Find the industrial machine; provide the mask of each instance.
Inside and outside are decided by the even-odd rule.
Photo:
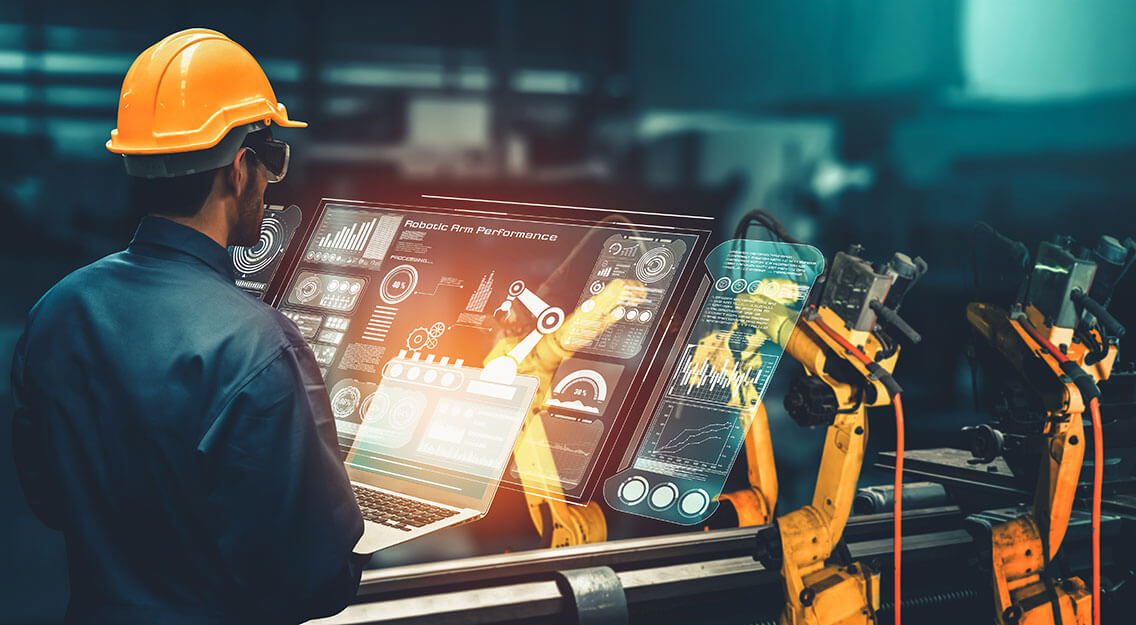
[[[766,564],[780,560],[787,600],[781,623],[874,623],[879,605],[879,573],[862,564],[854,564],[842,550],[842,535],[852,507],[868,434],[867,407],[894,404],[899,430],[902,434],[901,389],[891,374],[898,358],[899,346],[884,329],[885,325],[915,343],[920,336],[895,313],[906,293],[927,268],[924,262],[897,253],[884,267],[875,267],[861,258],[862,248],[837,254],[826,278],[789,338],[786,352],[803,365],[805,373],[793,383],[785,400],[788,412],[801,426],[826,426],[828,430],[812,504],[777,518],[775,526],[758,535],[764,541],[758,551]],[[899,599],[899,550],[895,553],[895,597]],[[893,539],[900,546],[900,525],[897,521]],[[894,512],[898,521],[902,508],[897,504]]]
[[[602,509],[594,502],[578,505],[569,504],[556,495],[560,483],[555,477],[534,480],[533,475],[556,476],[558,472],[555,459],[546,450],[548,445],[529,445],[517,446],[514,456],[517,466],[523,468],[521,481],[532,488],[526,488],[523,496],[537,532],[541,535],[541,547],[549,548],[606,541],[607,528]],[[496,309],[497,316],[501,322],[515,321],[511,311],[514,301],[519,301],[536,320],[536,327],[519,340],[515,337],[500,341],[489,354],[485,371],[493,375],[516,375],[520,373],[536,376],[541,382],[540,388],[546,393],[552,388],[552,375],[575,351],[565,345],[561,329],[565,327],[564,312],[547,304],[520,281],[511,284],[507,299]],[[633,281],[617,280],[608,283],[593,299],[599,323],[588,326],[588,333],[598,337],[614,322],[610,312],[620,304],[620,295]],[[539,417],[542,402],[534,402],[523,435],[532,440],[549,440]],[[570,319],[566,327],[572,328],[580,326]],[[571,314],[576,317],[581,314],[578,309]]]
[[[977,337],[970,350],[978,408],[992,416],[994,422],[965,428],[971,453],[945,449],[920,450],[910,453],[908,475],[941,483],[971,513],[966,524],[984,547],[981,558],[990,572],[994,618],[1000,624],[1053,623],[1099,623],[1102,606],[1101,535],[1109,525],[1116,530],[1131,519],[1131,471],[1121,454],[1106,456],[1102,390],[1114,391],[1112,424],[1119,443],[1129,437],[1123,423],[1134,413],[1129,384],[1104,385],[1116,368],[1119,341],[1126,329],[1107,310],[1115,289],[1136,258],[1136,242],[1104,236],[1090,249],[1065,236],[1040,244],[1031,264],[1027,246],[1002,236],[984,223],[976,227],[976,240],[992,249],[976,267],[976,277],[983,273],[999,274],[998,264],[1010,267],[1016,283],[1003,297],[1008,304],[972,303],[967,308],[967,320]],[[1028,508],[1005,507],[1019,499],[1032,501]],[[1123,587],[1125,574],[1112,577],[1114,590]],[[1068,536],[1078,536],[1079,545],[1064,549]],[[1091,571],[1091,584],[1073,570]],[[1110,473],[1108,493],[1104,491],[1106,471]],[[882,466],[895,466],[885,456]],[[1113,514],[1102,515],[1102,505]]]
[[[811,505],[777,518],[775,527],[762,533],[761,555],[767,566],[781,565],[787,599],[782,623],[832,623],[875,622],[875,611],[879,606],[879,573],[839,557],[832,563],[827,562],[840,544],[857,486],[868,435],[867,408],[894,403],[900,434],[902,414],[899,386],[892,376],[900,347],[887,331],[897,331],[913,344],[921,337],[896,313],[906,293],[928,268],[921,259],[898,254],[880,268],[861,258],[864,250],[858,246],[846,253],[838,253],[796,324],[766,324],[765,335],[754,341],[758,333],[741,321],[733,330],[737,361],[744,365],[757,355],[752,346],[768,339],[784,345],[788,354],[804,366],[804,374],[794,381],[785,400],[786,410],[801,427],[828,427],[818,480]],[[734,507],[740,527],[773,523],[777,492],[777,478],[767,416],[762,405],[745,439],[748,488],[721,495]],[[757,222],[777,238],[793,242],[777,219],[764,211],[753,211],[738,225],[737,238],[747,236],[751,222]],[[743,395],[757,396],[761,389],[753,385],[739,389]],[[898,471],[895,489],[902,492]],[[900,585],[894,584],[897,602]],[[897,554],[895,568],[900,569]]]
[[[974,430],[976,454],[987,458],[1001,451],[1021,466],[1031,454],[1037,462],[1037,441],[1042,451],[1032,512],[991,525],[992,563],[995,613],[999,623],[1100,623],[1100,512],[1103,464],[1103,442],[1099,382],[1108,379],[1116,360],[1118,344],[1125,328],[1106,311],[1116,283],[1131,265],[1132,248],[1126,248],[1110,237],[1102,237],[1094,250],[1078,248],[1068,239],[1041,243],[1022,293],[1009,309],[981,302],[968,306],[967,320],[987,343],[1002,356],[1010,374],[1003,379],[1000,423],[1015,444],[1007,450],[1003,431],[988,426]],[[1079,577],[1054,575],[1050,568],[1063,542],[1072,514],[1086,446],[1084,413],[1092,415],[1093,483],[1091,520],[1093,536],[1092,592]]]
[[[751,281],[722,283],[715,306],[721,323],[706,327],[696,305],[714,300],[714,260],[756,251],[714,249],[704,256],[711,283],[689,288],[679,318],[658,340],[672,343],[688,337],[686,349],[663,349],[639,373],[654,394],[631,397],[643,423],[628,429],[623,467],[604,484],[606,504],[557,495],[565,465],[541,408],[553,405],[558,378],[585,345],[627,319],[614,314],[644,284],[634,274],[610,277],[574,305],[554,288],[571,266],[595,264],[585,288],[604,267],[604,253],[581,261],[569,245],[540,273],[508,277],[507,288],[487,304],[503,333],[478,358],[487,379],[531,374],[541,382],[525,428],[528,443],[514,449],[525,505],[545,549],[365,571],[357,602],[326,623],[626,623],[898,623],[902,613],[919,623],[989,623],[992,604],[999,624],[1090,623],[1094,591],[1121,598],[1131,575],[1109,563],[1130,560],[1133,549],[1118,539],[1099,549],[1099,535],[1132,530],[1136,505],[1129,486],[1132,463],[1093,439],[1128,436],[1117,426],[1136,404],[1136,375],[1116,359],[1123,326],[1107,312],[1112,292],[1136,259],[1136,242],[1105,238],[1091,250],[1065,238],[1041,245],[1032,264],[1021,253],[1025,247],[997,237],[1026,277],[1001,305],[972,303],[965,312],[977,338],[973,354],[981,374],[980,405],[993,422],[967,429],[971,450],[904,450],[901,389],[893,377],[901,346],[921,338],[897,313],[906,295],[927,269],[922,260],[897,253],[885,263],[870,263],[859,245],[837,254],[810,292],[804,288],[794,311]],[[704,394],[703,402],[736,409],[719,424],[728,431],[719,464],[728,467],[744,440],[749,487],[731,493],[703,485],[710,497],[688,510],[683,505],[696,490],[689,475],[669,474],[632,489],[654,464],[639,465],[648,442],[660,459],[664,429],[655,427],[660,413],[642,414],[679,387],[694,393],[703,376],[685,362],[704,363],[713,371],[771,369],[782,350],[804,367],[785,398],[786,411],[800,426],[827,428],[819,473],[810,505],[777,515],[778,484],[770,433],[758,377],[734,376]],[[867,451],[869,408],[892,404],[897,420],[896,452],[879,452],[876,465],[896,472],[895,485],[856,490]],[[732,505],[740,527],[707,530],[719,501]],[[609,528],[629,519],[655,536],[609,541]],[[615,514],[611,510],[639,514],[650,501],[655,519],[691,525],[696,532]],[[652,500],[669,485],[676,486],[669,508]],[[777,239],[790,239],[774,220],[760,219]],[[932,461],[964,454],[960,469]],[[1082,457],[1097,455],[1085,470],[1097,480],[1082,478]],[[677,413],[689,429],[698,412]],[[1029,498],[1030,509],[1004,507]],[[976,564],[989,567],[989,575],[973,575]],[[598,246],[585,236],[576,250]],[[634,260],[646,256],[644,247],[628,253]],[[903,483],[903,475],[935,483]],[[634,226],[621,238],[635,240]]]

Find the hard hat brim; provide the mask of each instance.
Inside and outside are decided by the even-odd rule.
[[[242,125],[263,121],[290,128],[300,128],[309,126],[306,122],[289,119],[285,105],[278,102],[274,108],[268,101],[246,102],[234,107],[219,111],[204,124],[214,129],[209,140],[196,142],[187,141],[187,136],[201,136],[204,127],[183,132],[154,134],[149,145],[124,145],[117,130],[112,130],[110,139],[106,144],[106,148],[113,153],[128,155],[149,155],[179,153],[210,149],[215,146],[233,129]],[[230,118],[226,124],[222,119],[226,117]]]

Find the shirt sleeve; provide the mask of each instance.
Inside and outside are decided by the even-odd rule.
[[[198,447],[209,487],[205,513],[215,524],[219,551],[241,601],[257,622],[297,622],[340,612],[355,596],[365,558],[351,553],[364,528],[362,518],[337,449],[337,440],[328,396],[311,351],[294,345],[283,350],[234,394],[207,430]]]
[[[26,385],[26,356],[27,334],[26,330],[18,340],[11,365],[11,386],[14,405],[12,439],[14,463],[25,498],[34,514],[50,528],[62,530],[63,520],[57,466],[52,460],[53,456],[47,448],[46,424],[30,403],[30,392]]]

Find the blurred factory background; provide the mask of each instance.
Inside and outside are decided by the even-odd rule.
[[[170,32],[191,26],[216,27],[256,55],[293,117],[311,122],[310,129],[279,133],[293,145],[293,165],[286,182],[269,188],[268,201],[314,208],[320,196],[397,201],[424,193],[714,215],[724,238],[748,209],[763,207],[780,217],[792,234],[829,255],[857,241],[881,261],[897,249],[927,259],[931,272],[908,298],[904,316],[923,333],[926,342],[903,353],[897,375],[907,390],[908,448],[963,443],[958,428],[983,420],[974,410],[965,346],[964,304],[973,297],[972,224],[981,219],[1031,246],[1059,232],[1094,242],[1098,235],[1136,236],[1136,2],[1042,0],[878,2],[871,0],[776,1],[580,0],[569,2],[503,0],[287,1],[242,6],[216,2],[144,3],[106,2],[0,3],[0,270],[5,279],[0,316],[0,622],[58,622],[66,605],[67,585],[61,538],[38,523],[23,503],[10,458],[8,362],[27,310],[59,277],[128,243],[137,218],[127,212],[126,178],[119,158],[105,150],[122,79],[134,55]],[[790,375],[782,373],[767,397],[781,480],[783,510],[802,504],[812,491],[823,433],[799,429],[784,413],[779,398]],[[873,449],[889,450],[892,428],[888,412],[873,422]],[[1136,323],[1130,296],[1112,307],[1121,322]],[[432,557],[429,543],[388,561]],[[865,469],[865,483],[886,481],[890,475]],[[438,550],[433,556],[468,555],[460,545]],[[627,536],[637,530],[613,520],[613,534]]]

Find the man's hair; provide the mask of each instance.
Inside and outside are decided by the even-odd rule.
[[[180,217],[192,217],[202,208],[212,188],[214,179],[219,169],[168,178],[151,178],[131,177],[130,192],[130,205],[134,214],[140,216],[152,213]]]

